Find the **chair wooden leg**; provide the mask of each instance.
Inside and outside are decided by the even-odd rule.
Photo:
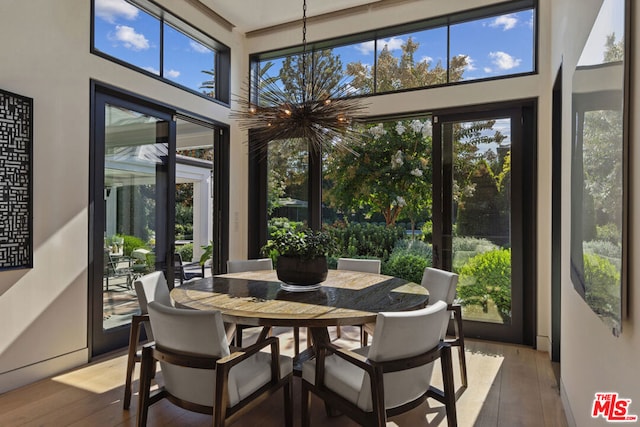
[[[146,427],[149,404],[151,379],[152,375],[151,371],[154,364],[152,353],[152,349],[146,346],[142,351],[139,395],[139,400],[137,414],[137,427]]]
[[[454,314],[454,327],[456,335],[456,339],[453,345],[457,346],[459,351],[458,351],[462,384],[464,388],[467,388],[468,384],[466,362],[464,336],[462,328],[463,323],[462,318],[460,305],[453,305],[452,309]]]
[[[236,329],[234,344],[237,347],[242,347],[242,339],[243,331],[244,327],[242,325],[238,325],[237,324]]]
[[[444,402],[445,406],[448,425],[450,427],[456,427],[457,425],[456,403],[455,388],[453,381],[453,375],[451,351],[451,347],[447,346],[442,349],[441,361],[441,365],[443,381]]]
[[[361,326],[361,346],[364,347],[368,345],[368,333],[365,331],[364,326]]]
[[[294,327],[293,329],[294,343],[294,356],[298,356],[300,352],[300,334],[299,327]]]
[[[293,427],[293,392],[292,375],[289,381],[283,386],[284,398],[285,423],[285,427]]]
[[[302,381],[301,390],[302,395],[301,404],[301,427],[310,427],[310,391],[306,385],[305,381]]]
[[[129,410],[132,393],[132,380],[135,363],[140,361],[136,354],[140,333],[140,327],[141,321],[134,316],[131,323],[126,372],[125,387],[125,392],[123,400],[123,409]]]
[[[341,338],[341,328],[342,327],[338,326],[336,328],[336,338],[339,339]]]

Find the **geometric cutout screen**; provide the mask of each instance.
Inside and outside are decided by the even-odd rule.
[[[32,219],[32,141],[33,137],[32,122],[33,99],[0,90],[0,270],[20,268],[29,268],[33,266]]]

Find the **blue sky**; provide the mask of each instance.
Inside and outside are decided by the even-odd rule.
[[[159,20],[123,0],[95,0],[95,47],[108,54],[158,75],[160,74],[160,27]],[[203,82],[210,78],[202,70],[212,70],[214,66],[214,52],[209,48],[165,24],[164,33],[164,77],[198,91]]]
[[[463,76],[467,80],[533,71],[533,11],[529,10],[451,26],[451,55],[466,55],[468,64]],[[96,0],[95,46],[100,50],[156,74],[160,74],[160,31],[158,20],[122,0]],[[196,90],[209,77],[201,71],[213,69],[214,55],[210,49],[169,27],[165,27],[164,77]],[[385,46],[396,56],[400,56],[402,44],[410,37],[420,45],[414,59],[421,61],[427,61],[434,65],[439,61],[446,66],[446,28],[442,27],[378,40],[378,50]],[[372,66],[374,61],[373,41],[335,48],[334,53],[339,54],[344,65],[350,62],[360,62]],[[275,64],[269,74],[274,75],[279,71],[279,64]]]

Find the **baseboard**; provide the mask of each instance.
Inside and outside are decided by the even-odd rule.
[[[542,336],[538,335],[536,338],[536,350],[546,352],[550,354],[551,352],[551,342],[548,336]]]
[[[576,423],[571,409],[564,385],[563,384],[562,379],[560,379],[560,395],[564,411],[567,421],[568,427],[576,427]]]
[[[88,363],[89,357],[88,348],[85,348],[50,359],[17,369],[0,374],[0,394],[29,384],[61,373],[68,370],[82,365]]]

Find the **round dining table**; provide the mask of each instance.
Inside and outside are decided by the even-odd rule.
[[[171,296],[177,307],[205,310],[221,310],[224,322],[264,327],[263,338],[271,326],[308,327],[314,342],[329,342],[328,326],[359,325],[375,321],[378,312],[389,312],[419,309],[427,305],[429,297],[428,292],[423,286],[400,278],[378,274],[343,270],[329,270],[327,278],[316,291],[294,292],[284,290],[275,270],[265,270],[220,275],[189,281],[171,291]]]

